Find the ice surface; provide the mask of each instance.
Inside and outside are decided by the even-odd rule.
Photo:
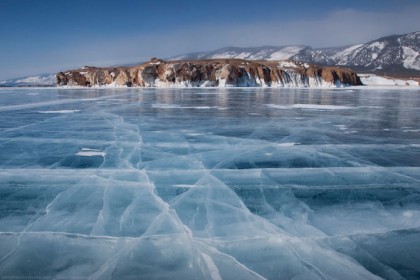
[[[0,89],[1,119],[0,125],[0,278],[23,279],[256,279],[420,279],[420,128],[419,124],[420,90],[395,88],[377,89],[352,88],[348,89],[249,89]]]
[[[359,75],[363,84],[369,86],[419,86],[418,82],[414,80],[403,80],[399,79],[387,78],[379,76],[372,74],[361,74]]]

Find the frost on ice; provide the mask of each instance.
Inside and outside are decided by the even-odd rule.
[[[418,118],[419,92],[398,90],[328,89],[93,89],[78,90],[66,89],[36,90],[37,95],[31,95],[32,89],[1,90],[2,111],[0,169],[0,276],[6,278],[33,279],[39,277],[62,279],[387,279],[417,279],[420,274],[420,193],[420,143]]]

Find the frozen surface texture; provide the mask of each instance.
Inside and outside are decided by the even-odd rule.
[[[0,89],[0,279],[420,279],[420,91],[415,89],[234,89]]]

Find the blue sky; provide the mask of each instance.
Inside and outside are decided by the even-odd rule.
[[[164,0],[158,1],[112,0],[73,0],[69,1],[53,0],[0,0],[0,80],[33,74],[48,73],[89,65],[104,66],[145,61],[154,56],[163,58],[187,52],[212,50],[227,46],[250,46],[303,44],[317,47],[338,46],[368,41],[386,35],[407,33],[420,30],[420,0],[354,0],[350,1],[330,0],[315,1],[303,0],[298,1],[266,0],[214,0],[210,1]]]

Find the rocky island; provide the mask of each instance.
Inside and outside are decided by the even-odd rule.
[[[184,60],[167,61],[153,57],[150,61],[136,66],[114,67],[92,67],[86,66],[80,69],[60,72],[56,75],[57,86],[73,86],[92,87],[111,86],[142,87],[334,87],[363,85],[358,75],[350,69],[331,66],[322,66],[294,61],[274,61],[260,60],[226,59]]]

